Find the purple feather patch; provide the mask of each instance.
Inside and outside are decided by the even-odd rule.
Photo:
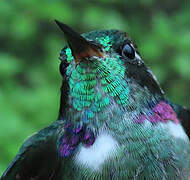
[[[93,132],[89,129],[85,128],[81,126],[80,126],[76,128],[72,128],[71,124],[67,123],[65,126],[65,133],[60,139],[58,146],[59,153],[61,157],[67,157],[71,155],[74,150],[78,147],[79,143],[82,143],[85,147],[89,147],[89,146],[93,145],[94,141],[95,141],[95,137]]]
[[[163,122],[166,123],[169,121],[172,121],[176,123],[179,123],[179,121],[177,117],[177,115],[171,106],[167,103],[163,101],[159,102],[155,107],[153,107],[151,115],[148,115],[142,114],[136,119],[135,120],[136,123],[142,123],[146,120],[147,120],[153,123]]]

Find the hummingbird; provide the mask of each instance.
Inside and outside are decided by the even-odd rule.
[[[24,142],[16,156],[2,175],[1,180],[186,180],[190,179],[190,109],[173,103],[169,100],[160,86],[155,76],[152,72],[146,65],[136,46],[127,33],[117,30],[98,30],[87,33],[80,34],[62,22],[54,20],[63,32],[68,44],[60,53],[60,72],[62,77],[62,81],[59,112],[57,120],[32,136]]]

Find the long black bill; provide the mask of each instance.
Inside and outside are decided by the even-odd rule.
[[[70,47],[75,60],[75,64],[77,65],[81,60],[82,58],[87,57],[96,56],[101,57],[104,55],[99,51],[99,47],[91,43],[84,38],[78,33],[73,30],[68,26],[67,25],[60,22],[56,20],[55,21],[56,23],[64,33],[65,36]]]

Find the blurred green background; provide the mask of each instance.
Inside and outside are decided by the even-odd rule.
[[[55,24],[53,20],[58,19],[68,24],[80,32],[85,32],[96,29],[119,29],[128,32],[136,43],[145,61],[153,71],[161,83],[162,87],[173,102],[179,103],[190,107],[190,45],[190,0],[167,0],[163,1],[157,0],[135,0],[131,1],[123,0],[66,0],[62,1],[58,0],[48,0],[44,1],[30,0],[1,0],[0,3],[0,175],[4,171],[8,164],[14,157],[23,141],[25,139],[34,132],[56,120],[58,112],[61,80],[58,69],[59,63],[58,57],[60,50],[65,44],[63,35]]]

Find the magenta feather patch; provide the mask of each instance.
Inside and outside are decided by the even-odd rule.
[[[77,148],[80,143],[82,143],[85,147],[89,147],[94,144],[95,138],[94,133],[89,129],[85,127],[79,126],[76,128],[72,128],[72,125],[69,123],[68,122],[65,126],[65,132],[64,136],[61,137],[59,142],[58,147],[59,153],[61,157],[67,157],[71,155],[73,151]]]
[[[176,123],[179,123],[179,121],[177,117],[177,115],[171,106],[167,103],[163,101],[159,102],[152,110],[152,114],[151,115],[147,115],[143,114],[138,117],[135,121],[137,123],[142,123],[146,120],[148,120],[153,123],[162,122],[167,123],[168,121],[172,121]]]

